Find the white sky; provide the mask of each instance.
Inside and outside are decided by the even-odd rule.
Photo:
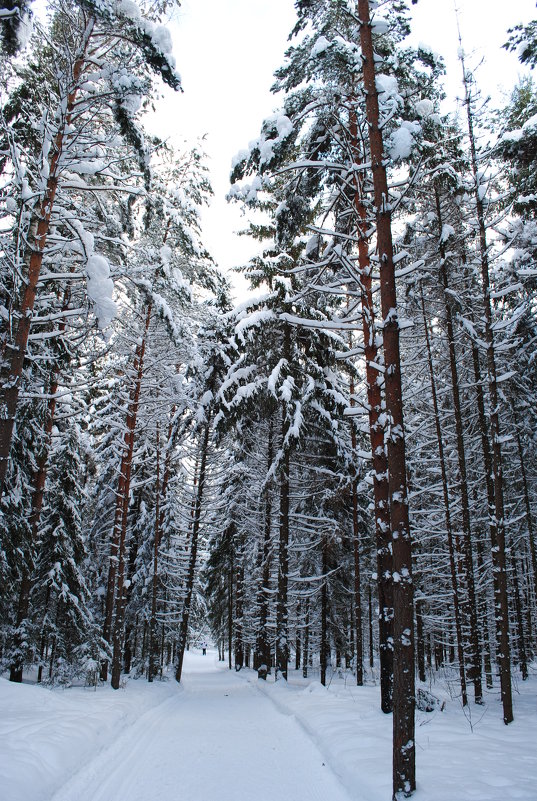
[[[207,135],[204,145],[208,157],[215,198],[203,217],[204,242],[223,271],[244,264],[256,250],[256,243],[234,233],[246,224],[236,204],[229,204],[224,200],[228,190],[231,157],[258,136],[262,120],[279,105],[278,97],[270,93],[273,72],[282,62],[288,35],[295,21],[293,0],[183,0],[170,25],[178,68],[183,80],[184,94],[166,93],[155,118],[150,121],[150,127],[154,132],[180,142]],[[508,27],[534,19],[536,4],[531,0],[459,0],[461,27],[465,52],[473,55],[469,63],[476,64],[482,56],[485,61],[478,74],[478,79],[484,93],[491,94],[496,103],[502,103],[502,92],[508,96],[523,71],[515,56],[501,49]],[[454,0],[421,0],[413,8],[414,20],[410,42],[424,42],[444,56],[448,66],[447,93],[453,99],[460,91],[460,66],[457,60],[458,42]]]

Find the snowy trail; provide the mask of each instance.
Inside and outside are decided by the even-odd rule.
[[[188,653],[185,660],[184,689],[143,715],[121,735],[113,746],[95,758],[54,795],[52,801],[178,801],[250,801],[254,797],[261,801],[349,801],[349,797],[324,760],[320,752],[292,716],[282,714],[253,684],[218,666],[210,652],[206,657]]]

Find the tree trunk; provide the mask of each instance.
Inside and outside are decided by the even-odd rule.
[[[243,621],[243,609],[244,575],[242,550],[240,547],[237,554],[236,565],[235,600],[235,671],[241,670],[244,665]]]
[[[301,631],[300,626],[301,604],[299,600],[297,604],[296,615],[296,626],[295,649],[295,670],[299,671],[301,664]]]
[[[382,406],[382,392],[378,364],[380,356],[377,345],[377,333],[372,288],[372,270],[369,255],[369,221],[363,198],[362,181],[356,173],[354,199],[358,222],[358,256],[366,378],[370,440],[372,455],[375,529],[377,560],[377,584],[379,607],[379,642],[381,709],[386,713],[392,712],[393,676],[393,623],[392,556],[388,469],[384,427],[381,422]],[[352,111],[350,115],[350,126],[351,148],[354,160],[357,164],[363,160],[359,144],[356,112]],[[354,387],[351,382],[351,406],[354,405],[353,395]],[[352,430],[354,450],[356,444],[354,426]]]
[[[424,600],[420,598],[416,600],[416,625],[417,657],[418,677],[421,682],[426,682],[425,663],[425,644],[424,637],[423,612]]]
[[[537,556],[535,542],[535,537],[528,485],[522,444],[517,414],[514,405],[512,405],[513,419],[515,426],[515,433],[517,444],[517,450],[520,468],[520,476],[522,480],[522,484],[525,508],[526,512],[526,522],[528,534],[528,541],[531,560],[533,579],[533,584],[535,601],[537,604]]]
[[[377,240],[380,269],[380,285],[385,365],[386,412],[390,419],[388,454],[390,509],[392,538],[394,631],[393,746],[393,796],[401,795],[408,796],[415,790],[415,733],[414,623],[411,534],[409,523],[402,393],[395,274],[391,228],[391,215],[376,83],[374,53],[368,0],[358,0],[363,74],[372,168],[377,227]]]
[[[371,586],[368,582],[368,611],[369,615],[368,619],[369,629],[369,666],[372,672],[374,666],[374,645],[373,622],[373,618],[372,597]]]
[[[289,526],[290,492],[289,481],[290,459],[290,445],[285,443],[285,438],[287,427],[285,423],[285,406],[282,410],[282,429],[281,434],[283,455],[280,470],[280,500],[279,533],[278,574],[276,629],[276,680],[280,677],[287,680],[288,661],[289,657],[288,632],[288,612]],[[284,335],[283,352],[284,358],[288,363],[290,358],[290,333],[289,326],[285,324]]]
[[[12,348],[7,348],[11,353],[0,390],[0,407],[3,411],[0,420],[0,499],[4,491],[7,469],[21,384],[22,374],[37,291],[37,287],[48,237],[58,184],[61,171],[61,158],[68,137],[77,135],[70,131],[72,117],[79,88],[79,82],[86,59],[87,50],[96,19],[89,17],[80,47],[80,53],[74,62],[72,77],[72,87],[67,97],[64,116],[61,112],[62,123],[57,133],[52,147],[45,193],[37,214],[30,225],[29,242],[24,260],[28,267],[28,274],[22,296],[19,321]]]
[[[303,677],[307,679],[308,673],[308,668],[310,653],[309,649],[310,645],[309,637],[310,633],[309,598],[306,598],[305,603],[304,632],[304,643],[302,669]]]
[[[320,655],[320,680],[322,685],[326,687],[326,675],[327,669],[330,659],[330,646],[328,624],[328,541],[327,535],[323,535],[321,544],[322,552],[322,569],[323,579],[321,589],[321,632]]]
[[[352,486],[352,505],[353,539],[354,581],[354,600],[356,670],[356,680],[357,686],[363,686],[363,643],[361,597],[360,547],[360,537],[358,513],[358,479],[353,475]],[[351,445],[356,462],[357,442],[354,424],[351,419]],[[354,384],[351,377],[350,387],[351,399],[354,394]]]

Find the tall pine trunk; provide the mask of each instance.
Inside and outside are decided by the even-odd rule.
[[[381,708],[384,713],[392,712],[393,674],[393,608],[392,585],[392,556],[389,508],[389,490],[387,456],[384,438],[384,428],[381,423],[382,405],[382,393],[378,363],[380,356],[376,340],[375,312],[372,289],[372,268],[369,256],[368,217],[363,198],[363,180],[355,173],[354,203],[358,221],[358,260],[367,391],[369,428],[372,456],[375,529],[377,561],[377,585],[379,608],[379,645]],[[353,159],[357,165],[363,161],[358,139],[357,112],[351,110],[349,129]],[[353,439],[352,448],[356,448],[354,426],[352,432]],[[353,506],[354,506],[356,489],[353,483]],[[351,384],[351,407],[354,388]],[[361,683],[357,669],[357,684]],[[358,610],[358,601],[355,597],[355,606]]]
[[[148,672],[148,681],[152,682],[157,669],[156,663],[158,656],[157,629],[157,605],[158,585],[159,581],[158,576],[158,557],[160,542],[160,431],[158,422],[157,421],[156,442],[156,465],[155,488],[155,514],[153,556],[152,592],[151,607],[150,630],[150,649]]]
[[[67,96],[65,110],[59,109],[59,116],[62,122],[52,145],[45,193],[37,212],[30,224],[27,249],[24,259],[29,268],[22,295],[19,320],[13,346],[5,349],[11,351],[0,389],[0,408],[2,412],[0,419],[0,498],[4,492],[9,456],[11,447],[24,363],[39,280],[45,248],[47,243],[61,170],[61,159],[68,137],[73,137],[77,133],[70,130],[78,92],[80,79],[87,56],[87,50],[96,20],[91,16],[87,23],[80,46],[80,51],[73,65],[72,86]]]
[[[402,795],[409,796],[415,789],[415,719],[414,624],[411,535],[409,522],[399,336],[390,206],[383,141],[380,120],[369,4],[368,0],[358,0],[362,65],[371,158],[377,231],[377,241],[380,269],[380,287],[385,365],[386,410],[389,417],[388,469],[389,476],[390,514],[392,535],[394,636],[393,741],[393,796]]]
[[[281,446],[283,454],[280,469],[279,545],[278,558],[278,575],[276,621],[276,679],[281,677],[287,680],[289,654],[288,633],[288,592],[289,548],[289,527],[290,493],[289,479],[290,463],[290,445],[286,441],[288,426],[286,422],[286,411],[284,406],[282,410]],[[290,327],[286,324],[284,328],[283,356],[288,365],[290,357]]]

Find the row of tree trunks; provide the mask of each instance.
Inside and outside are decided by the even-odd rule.
[[[42,449],[37,461],[37,469],[34,476],[34,486],[32,496],[30,519],[30,541],[28,551],[28,561],[23,568],[16,617],[16,628],[14,638],[14,643],[17,653],[21,654],[21,658],[10,669],[10,681],[22,683],[23,667],[23,661],[21,651],[23,639],[23,627],[28,618],[30,603],[30,595],[32,586],[33,554],[37,544],[39,523],[41,516],[48,464],[48,458],[51,443],[60,373],[60,366],[58,361],[53,368],[48,388],[49,397],[44,428]],[[70,291],[68,287],[64,293],[62,311],[66,312],[69,305]],[[59,337],[65,331],[66,325],[65,317],[59,325],[58,332]],[[43,634],[41,651],[44,650],[44,636]],[[44,608],[47,609],[49,591],[47,588],[47,603]]]
[[[470,634],[470,667],[469,674],[474,686],[474,699],[476,703],[482,703],[481,663],[477,619],[477,609],[472,551],[472,540],[470,510],[468,490],[464,434],[455,343],[455,337],[452,311],[448,292],[449,284],[446,263],[446,254],[445,245],[440,235],[439,253],[440,257],[440,274],[444,295],[444,303],[448,341],[451,383],[454,413],[459,473],[463,531],[463,545],[465,580],[468,598],[467,606]],[[438,183],[434,186],[439,234],[443,229],[443,218]]]
[[[190,552],[186,584],[186,592],[184,602],[177,649],[175,679],[181,681],[184,656],[186,646],[190,613],[195,580],[195,570],[197,558],[198,543],[201,520],[204,490],[206,481],[206,470],[211,422],[211,414],[207,411],[208,417],[201,432],[199,475],[195,501],[190,542]]]
[[[528,534],[528,543],[532,569],[533,579],[533,586],[535,602],[537,603],[537,551],[535,543],[535,534],[532,515],[524,455],[521,438],[518,417],[515,409],[512,405],[512,409],[520,471],[526,515],[526,522]]]
[[[453,597],[456,635],[462,703],[465,707],[468,702],[467,695],[461,613],[459,601],[460,591],[456,565],[454,540],[452,527],[446,462],[434,371],[428,323],[426,316],[422,285],[420,289],[422,314],[426,343],[431,391],[432,396],[439,457],[441,473],[445,520],[448,542],[450,569]],[[419,658],[420,667],[419,672],[421,681],[425,680],[423,664]]]
[[[288,631],[288,600],[289,542],[290,481],[290,444],[286,442],[286,435],[289,427],[286,422],[286,410],[285,405],[282,410],[281,441],[282,458],[280,468],[279,540],[277,598],[276,621],[276,678],[282,678],[287,680],[289,654]],[[290,325],[284,325],[283,357],[288,365],[290,357]]]
[[[257,603],[259,610],[259,622],[256,640],[256,651],[254,669],[258,670],[258,677],[266,680],[271,664],[271,652],[268,625],[270,580],[271,545],[272,505],[272,489],[271,484],[267,479],[264,490],[264,525],[261,570],[262,578],[257,597]],[[274,458],[273,435],[273,421],[271,417],[269,423],[267,445],[267,477],[272,466]]]
[[[153,555],[152,594],[151,606],[150,629],[150,653],[148,671],[148,681],[152,682],[154,676],[157,672],[158,645],[157,638],[157,615],[158,577],[158,558],[160,542],[160,524],[161,520],[160,513],[160,432],[159,425],[157,422],[156,441],[156,464],[155,487],[155,519],[154,532]]]
[[[490,285],[487,235],[483,202],[480,191],[479,169],[473,124],[471,93],[463,55],[461,55],[472,169],[474,180],[474,197],[478,223],[482,292],[485,322],[484,337],[487,348],[487,378],[489,398],[489,421],[492,444],[492,461],[494,492],[494,505],[489,507],[489,515],[491,526],[495,527],[496,539],[492,549],[494,571],[496,575],[495,592],[495,616],[498,623],[498,643],[497,656],[500,674],[500,682],[503,711],[503,720],[506,725],[513,721],[509,632],[509,618],[505,542],[505,524],[500,420],[499,419],[500,402],[497,385],[497,376]]]
[[[375,72],[375,58],[368,0],[358,0],[363,79],[369,136],[377,230],[377,241],[380,270],[380,287],[385,367],[386,412],[389,417],[388,462],[392,545],[394,629],[393,714],[393,796],[410,795],[415,789],[415,720],[414,627],[411,533],[409,523],[399,338],[394,260],[388,187]]]
[[[136,348],[133,367],[134,380],[126,418],[126,427],[116,495],[116,506],[110,548],[109,565],[103,629],[103,638],[107,644],[111,642],[114,617],[114,606],[116,606],[116,618],[114,644],[116,669],[113,681],[117,685],[115,689],[119,688],[120,662],[120,630],[117,626],[123,627],[125,546],[133,452],[140,393],[143,375],[146,344],[152,309],[151,303],[147,308],[143,336]],[[101,680],[106,681],[108,676],[108,660],[104,659],[101,666]]]
[[[12,441],[21,383],[23,368],[37,292],[37,287],[48,237],[61,170],[62,156],[68,137],[76,136],[70,129],[80,84],[80,80],[86,61],[88,48],[96,20],[91,16],[87,23],[80,45],[80,51],[73,64],[72,86],[67,96],[65,110],[59,110],[58,115],[61,122],[51,150],[47,182],[43,198],[30,224],[27,249],[24,258],[24,262],[28,269],[21,300],[18,325],[13,345],[5,349],[11,351],[6,372],[2,377],[2,385],[0,389],[0,498],[4,491],[9,457]]]

